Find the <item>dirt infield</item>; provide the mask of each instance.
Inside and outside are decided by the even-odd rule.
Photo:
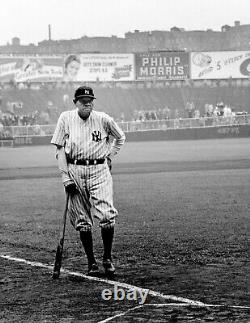
[[[249,139],[213,141],[198,141],[187,148],[184,143],[145,144],[140,156],[137,143],[128,146],[114,164],[115,203],[120,213],[117,223],[114,250],[114,259],[117,269],[116,281],[118,286],[125,283],[153,291],[147,298],[146,304],[140,305],[137,301],[112,299],[107,302],[101,298],[102,289],[115,287],[107,280],[96,281],[90,280],[83,276],[88,267],[77,234],[68,223],[67,227],[63,267],[67,270],[58,281],[52,281],[50,267],[53,263],[64,203],[64,192],[53,159],[44,153],[54,153],[50,146],[41,152],[36,147],[0,150],[0,194],[1,198],[0,243],[0,255],[11,259],[0,257],[0,322],[156,322],[234,322],[245,323],[250,321],[249,265],[250,165]],[[99,230],[97,222],[94,229],[94,241],[97,258],[101,263],[102,247]],[[7,159],[1,152],[15,158],[10,165],[3,164]],[[201,302],[200,306],[193,305],[192,301]],[[45,266],[37,266],[36,261]],[[17,159],[21,151],[28,159],[23,154]]]

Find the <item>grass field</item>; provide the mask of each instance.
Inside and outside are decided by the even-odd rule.
[[[115,195],[115,204],[120,214],[117,222],[114,249],[114,260],[117,268],[116,285],[124,288],[134,286],[151,290],[144,306],[135,301],[102,300],[101,293],[104,288],[114,288],[114,283],[103,278],[97,281],[83,276],[88,266],[77,234],[68,222],[67,226],[63,266],[65,270],[58,281],[51,280],[51,268],[53,264],[64,204],[64,194],[54,157],[54,147],[0,148],[0,190],[1,208],[0,231],[0,322],[183,322],[250,322],[249,230],[250,220],[250,139],[224,139],[220,140],[127,143],[114,163],[113,172]],[[94,241],[97,258],[101,263],[102,249],[99,229],[97,222],[94,229]]]

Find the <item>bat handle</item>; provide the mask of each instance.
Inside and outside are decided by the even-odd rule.
[[[69,197],[69,193],[67,191],[66,193],[66,200],[64,212],[63,219],[63,237],[64,237],[66,225],[66,220],[68,208]]]

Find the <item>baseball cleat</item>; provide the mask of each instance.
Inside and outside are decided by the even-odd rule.
[[[90,265],[88,269],[88,275],[90,276],[95,276],[93,277],[98,276],[100,275],[100,272],[97,264],[95,263],[94,263]]]
[[[103,261],[103,266],[105,270],[105,274],[108,276],[113,276],[115,273],[115,267],[111,260],[109,259]]]

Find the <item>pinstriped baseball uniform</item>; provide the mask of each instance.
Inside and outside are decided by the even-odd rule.
[[[88,119],[84,120],[79,117],[77,109],[69,111],[65,111],[60,115],[51,143],[57,146],[65,147],[65,153],[67,157],[74,160],[91,159],[104,159],[108,156],[111,158],[118,152],[125,141],[125,136],[123,132],[112,118],[108,115],[102,112],[92,111]],[[99,219],[101,227],[110,227],[114,225],[116,217],[118,213],[113,204],[113,186],[112,177],[106,160],[103,164],[83,166],[83,165],[68,164],[68,169],[62,173],[62,180],[65,182],[70,179],[74,181],[80,193],[70,196],[69,213],[71,222],[77,230],[86,231],[90,230],[93,224],[93,216]],[[110,143],[110,136],[115,138],[113,143]]]

